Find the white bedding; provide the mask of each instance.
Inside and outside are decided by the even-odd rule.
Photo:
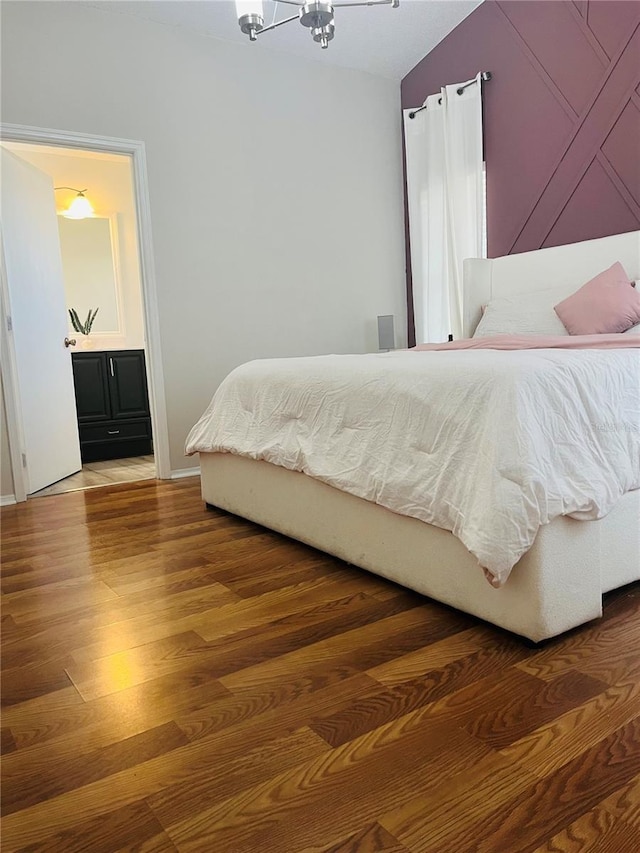
[[[186,452],[232,452],[305,473],[349,493],[453,532],[500,586],[505,582],[514,564],[531,547],[540,526],[563,514],[586,520],[604,517],[624,493],[640,487],[640,350],[545,350],[505,352],[490,350],[435,352],[400,352],[371,355],[331,356],[254,361],[237,368],[223,381],[208,409],[188,436]]]

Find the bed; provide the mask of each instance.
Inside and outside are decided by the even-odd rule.
[[[392,509],[384,494],[360,489],[367,497],[337,487],[330,477],[317,476],[237,452],[210,452],[195,427],[188,441],[187,452],[200,451],[202,492],[205,502],[258,523],[536,642],[546,639],[602,615],[602,594],[640,578],[640,482],[633,479],[640,471],[627,472],[624,488],[601,503],[599,517],[591,521],[564,515],[542,520],[523,554],[494,589],[479,566],[478,548],[467,549],[461,538],[449,529]],[[490,260],[469,259],[464,265],[465,335],[470,337],[480,320],[483,306],[502,296],[512,297],[545,289],[568,296],[590,278],[616,261],[621,261],[631,279],[640,279],[640,231]],[[335,356],[368,371],[376,356]],[[392,354],[374,365],[394,365],[412,354]],[[624,415],[627,429],[636,430],[637,407]],[[620,362],[626,375],[637,367],[637,360]],[[315,364],[336,369],[336,363],[317,360]],[[591,361],[595,370],[608,355]],[[633,468],[637,465],[637,457],[628,457]],[[494,362],[487,361],[487,370],[495,369]],[[555,370],[566,366],[555,362],[551,366]]]

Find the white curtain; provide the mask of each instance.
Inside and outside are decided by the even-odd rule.
[[[462,337],[463,318],[462,261],[470,257],[486,257],[485,234],[485,199],[482,142],[482,108],[481,77],[479,73],[475,80],[444,87],[441,92],[426,98],[426,108],[409,118],[410,110],[404,110],[404,121],[412,278],[416,339],[417,343],[441,342],[451,333],[456,340]],[[456,93],[461,87],[465,87],[461,94]]]

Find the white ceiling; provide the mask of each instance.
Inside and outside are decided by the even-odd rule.
[[[277,50],[331,64],[358,69],[399,81],[452,30],[480,4],[483,0],[402,0],[398,9],[389,6],[335,9],[336,34],[326,51],[313,42],[308,30],[295,21],[259,37],[255,44],[247,45],[247,49]],[[115,2],[91,2],[87,4],[114,13],[133,15],[205,35],[236,42],[249,42],[239,29],[233,0],[126,0]],[[288,5],[265,0],[265,23],[272,23],[274,11],[278,20],[291,16],[296,10]]]

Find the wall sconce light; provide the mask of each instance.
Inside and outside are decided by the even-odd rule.
[[[54,190],[69,190],[78,193],[67,209],[60,214],[63,216],[70,219],[82,219],[92,217],[96,214],[91,204],[84,194],[86,189],[80,191],[74,188],[64,186],[54,188]]]

